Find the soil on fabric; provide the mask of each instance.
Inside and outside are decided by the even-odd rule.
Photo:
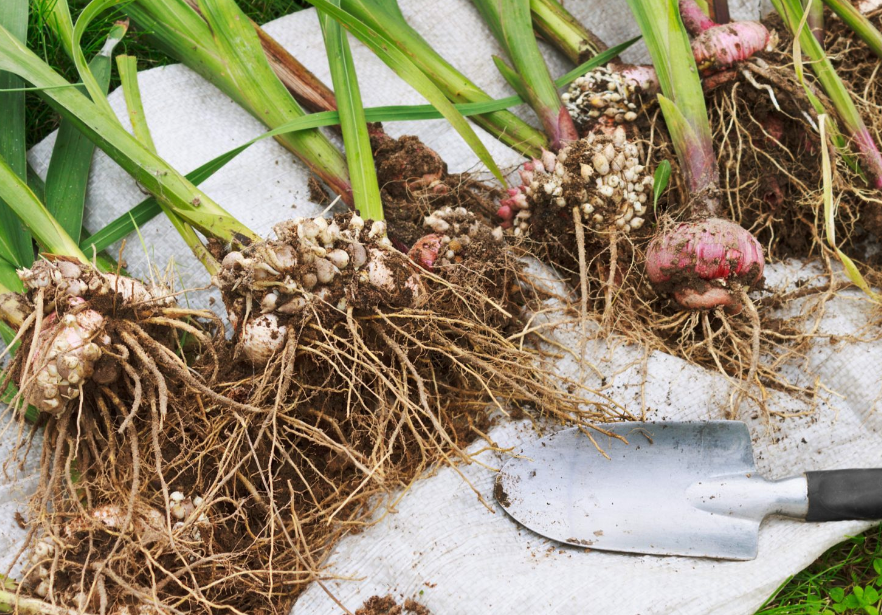
[[[431,611],[424,606],[412,599],[408,599],[400,606],[392,596],[388,595],[384,597],[374,596],[370,598],[356,611],[355,615],[432,615]]]

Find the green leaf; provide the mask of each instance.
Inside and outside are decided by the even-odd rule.
[[[109,117],[93,102],[73,88],[60,88],[66,81],[6,30],[0,27],[0,69],[16,73],[37,87],[52,88],[40,92],[40,96],[47,100],[53,107],[72,122],[146,189],[203,232],[218,239],[240,245],[243,239],[258,239],[257,235],[245,227],[206,195],[189,183],[169,164],[145,148],[123,129],[115,117]]]
[[[444,94],[452,103],[486,102],[492,99],[465,75],[439,55],[405,19],[399,8],[396,0],[341,0],[342,9],[374,31],[383,33],[386,39],[385,44],[397,46]],[[540,157],[542,149],[548,148],[548,141],[542,133],[508,111],[497,111],[475,117],[473,121],[498,139],[528,157]]]
[[[831,599],[836,603],[840,603],[844,600],[845,596],[845,590],[840,587],[834,587],[829,590],[828,594]]]
[[[25,131],[25,93],[18,91],[0,92],[0,153],[15,174],[22,178],[26,178],[27,169]],[[0,257],[18,266],[27,266],[31,264],[34,255],[31,237],[20,223],[8,205],[0,199]],[[28,0],[1,0],[0,5],[0,26],[5,27],[13,37],[21,41],[26,40],[28,20]],[[0,70],[0,89],[9,90],[20,89],[24,84],[19,76]]]
[[[667,160],[663,160],[658,166],[654,174],[653,189],[653,209],[656,209],[659,198],[664,192],[668,185],[672,170],[671,163]]]
[[[312,4],[338,21],[365,44],[395,72],[440,111],[483,163],[503,185],[507,183],[504,176],[489,153],[472,128],[462,115],[446,97],[442,91],[401,51],[396,47],[394,41],[389,39],[383,34],[372,29],[351,15],[326,0],[308,0]]]
[[[864,590],[864,601],[868,604],[876,603],[879,599],[879,594],[875,588],[871,586],[867,586]]]
[[[356,72],[347,36],[340,24],[327,14],[319,11],[319,18],[322,29],[336,98],[351,181],[354,205],[363,217],[376,220],[383,220],[383,203],[381,198],[367,125]],[[330,0],[334,5],[339,7],[339,0]]]
[[[54,254],[65,255],[78,258],[84,262],[88,261],[76,244],[52,216],[27,185],[1,157],[0,160],[0,198],[7,202],[21,221],[30,231],[45,251]]]
[[[493,54],[492,59],[497,69],[506,81],[516,92],[521,99],[526,100],[527,98],[526,85],[515,70],[510,67],[501,57]]]
[[[120,55],[116,61],[128,113],[135,138],[151,152],[156,153],[156,147],[149,128],[144,110],[139,87],[137,73],[137,60],[134,56]]]
[[[563,105],[544,59],[539,48],[533,29],[530,5],[530,0],[472,0],[513,63],[515,70],[523,84],[524,97],[536,113],[542,123],[554,149],[560,148],[562,137],[567,138],[568,134],[561,134],[560,122]]]
[[[878,575],[882,576],[882,558],[875,558],[873,561],[873,568]]]
[[[48,210],[71,237],[78,242],[80,238],[87,187],[95,146],[91,141],[78,131],[75,125],[68,121],[62,119],[52,154],[46,178],[44,201]],[[112,63],[111,59],[114,49],[126,34],[127,24],[121,23],[114,26],[103,47],[90,63],[90,67],[103,92],[107,92],[110,82]]]
[[[199,0],[199,7],[211,30],[216,49],[230,77],[255,116],[270,127],[275,127],[304,116],[305,112],[275,74],[268,62],[257,34],[250,22],[233,0]],[[351,203],[351,187],[345,160],[337,148],[318,129],[289,134],[289,140],[296,154],[300,158],[347,203]]]
[[[137,60],[133,56],[123,55],[117,57],[117,63],[128,112],[136,139],[144,145],[149,151],[156,153],[156,148],[149,127],[143,105],[137,77]],[[203,264],[210,276],[216,275],[219,271],[219,264],[203,244],[201,240],[192,227],[184,221],[171,209],[165,205],[159,204],[163,212],[199,261]]]
[[[692,193],[697,193],[718,182],[718,171],[705,101],[697,68],[689,39],[680,17],[677,0],[628,0],[629,5],[640,28],[657,73],[662,93],[659,97],[663,113],[685,176]]]

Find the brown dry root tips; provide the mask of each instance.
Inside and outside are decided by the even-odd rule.
[[[172,545],[177,542],[189,548],[191,560],[204,552],[206,539],[210,537],[211,524],[202,497],[187,497],[178,491],[170,493],[171,533],[167,528],[166,515],[157,507],[140,503],[130,512],[125,505],[107,504],[93,508],[84,515],[76,517],[62,524],[55,536],[45,535],[34,543],[24,573],[23,582],[39,599],[51,596],[82,611],[95,612],[107,609],[107,596],[96,591],[91,595],[79,582],[83,575],[99,579],[108,562],[98,559],[86,565],[88,555],[97,543],[112,543],[117,535],[126,535],[129,540],[137,541],[142,548],[151,550],[155,553],[172,549]],[[141,604],[137,612],[160,613],[164,611]],[[122,605],[110,612],[120,615],[129,607]]]

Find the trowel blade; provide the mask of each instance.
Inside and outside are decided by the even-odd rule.
[[[737,503],[697,501],[695,493],[704,491],[700,485],[733,479],[753,490],[755,468],[749,432],[743,423],[736,421],[709,421],[705,422],[632,422],[601,426],[606,430],[624,437],[628,443],[593,431],[589,432],[610,459],[605,458],[580,428],[566,429],[523,447],[504,466],[497,477],[496,497],[505,510],[524,526],[542,535],[564,543],[596,549],[649,554],[692,556],[744,560],[756,558],[761,513],[740,512]]]

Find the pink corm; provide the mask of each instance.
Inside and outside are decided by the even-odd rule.
[[[678,224],[663,234],[657,235],[650,244],[646,256],[647,273],[652,284],[658,288],[665,288],[681,306],[687,309],[712,309],[718,307],[736,307],[740,305],[739,298],[733,294],[733,284],[738,283],[746,289],[754,287],[763,278],[764,258],[761,245],[749,232],[736,223],[721,218],[704,218]]]

